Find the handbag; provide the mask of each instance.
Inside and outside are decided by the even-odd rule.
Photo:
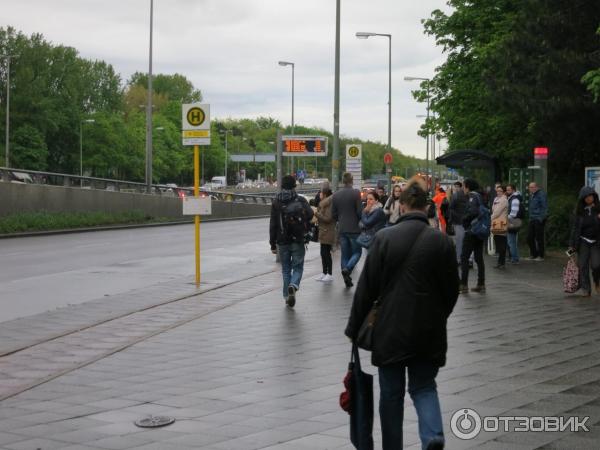
[[[569,257],[566,265],[563,270],[563,286],[564,292],[570,294],[575,292],[579,289],[580,285],[579,278],[579,268],[576,262],[574,257]]]
[[[363,372],[361,368],[359,353],[357,345],[353,343],[350,363],[348,366],[348,370],[344,380],[345,391],[340,394],[340,407],[350,415],[350,439],[355,448],[359,450],[373,450],[374,446],[372,433],[373,429],[374,406],[373,397],[373,375]]]
[[[455,235],[455,231],[454,226],[452,222],[448,222],[446,225],[446,234],[449,236],[453,236]]]
[[[491,221],[491,230],[492,234],[503,234],[507,232],[508,230],[508,223],[507,219],[503,218],[498,218]]]
[[[522,219],[518,218],[513,218],[509,216],[508,219],[508,231],[512,231],[515,232],[519,230],[522,226]]]
[[[310,241],[314,242],[318,242],[319,240],[319,228],[318,223],[311,223],[310,228],[308,233],[309,239]]]
[[[361,348],[368,351],[372,351],[373,341],[373,332],[379,306],[380,301],[378,298],[373,304],[373,305],[360,327],[358,333],[356,340],[357,345]]]
[[[375,234],[369,233],[363,230],[359,235],[356,240],[357,244],[361,246],[363,248],[368,249],[372,242],[374,235]]]
[[[374,302],[370,310],[361,325],[357,334],[355,341],[358,347],[368,351],[372,351],[373,345],[373,337],[378,311],[381,305],[382,297],[378,297]],[[411,244],[407,252],[407,256],[398,268],[398,272],[400,273],[406,260],[407,260],[413,247],[420,239],[426,229],[431,227],[425,225],[416,239]],[[382,292],[386,292],[384,289]]]

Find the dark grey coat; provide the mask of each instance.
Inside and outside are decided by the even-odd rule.
[[[362,211],[360,192],[350,186],[345,186],[333,194],[332,205],[332,215],[334,220],[338,222],[338,233],[354,233],[358,234],[362,231],[359,226],[359,221],[361,217]]]
[[[374,330],[374,347],[372,353],[372,363],[376,366],[384,366],[402,363],[412,360],[425,360],[442,367],[446,362],[447,341],[446,322],[457,300],[459,284],[455,249],[452,242],[444,233],[429,227],[426,215],[421,213],[409,213],[401,217],[397,225],[379,231],[373,240],[356,290],[349,320],[344,334],[354,340],[362,323],[376,299],[381,298],[381,303]]]

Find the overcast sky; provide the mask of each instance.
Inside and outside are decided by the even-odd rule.
[[[295,124],[318,126],[333,132],[335,24],[335,0],[154,0],[154,36],[153,73],[182,73],[202,92],[206,103],[210,103],[212,118],[274,117],[286,125],[291,122],[291,68],[278,66],[278,60],[295,62]],[[415,116],[425,113],[425,106],[414,101],[410,92],[418,84],[404,81],[403,76],[431,77],[443,60],[441,50],[436,47],[432,38],[424,35],[421,20],[437,9],[448,10],[444,0],[341,0],[341,66],[340,131],[342,135],[387,143],[388,57],[388,39],[381,36],[360,41],[354,35],[358,31],[392,34],[392,145],[406,154],[425,157],[425,141],[416,134],[422,119]],[[150,0],[0,0],[0,25],[12,26],[28,35],[37,31],[53,43],[75,47],[83,58],[100,59],[113,65],[125,82],[134,71],[148,72],[149,20]]]

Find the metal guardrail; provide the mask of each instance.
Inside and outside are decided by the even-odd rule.
[[[86,189],[93,189],[127,193],[146,193],[146,183],[65,174],[0,167],[0,181],[34,184],[50,185]],[[256,192],[240,193],[230,189],[208,190],[200,188],[202,195],[209,195],[216,200],[252,204],[265,204],[270,205],[277,192],[271,188],[264,192]],[[193,196],[193,188],[185,187],[175,187],[171,185],[153,184],[151,194],[171,197],[184,196]],[[310,188],[306,189],[300,188],[298,192],[307,195],[315,195],[319,188]]]

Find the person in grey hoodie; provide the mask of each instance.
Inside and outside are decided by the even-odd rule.
[[[362,209],[360,193],[358,190],[353,188],[353,177],[351,173],[345,172],[342,177],[343,187],[334,193],[332,199],[332,215],[338,226],[339,240],[341,248],[341,273],[346,287],[352,287],[353,285],[351,274],[362,254],[362,247],[357,243],[357,239],[361,231],[359,224],[362,213]]]
[[[580,274],[580,295],[587,297],[591,296],[590,271],[591,268],[596,293],[600,295],[600,203],[598,195],[592,187],[584,186],[580,191],[574,217],[573,224],[570,236],[569,249],[577,252],[577,258]]]

